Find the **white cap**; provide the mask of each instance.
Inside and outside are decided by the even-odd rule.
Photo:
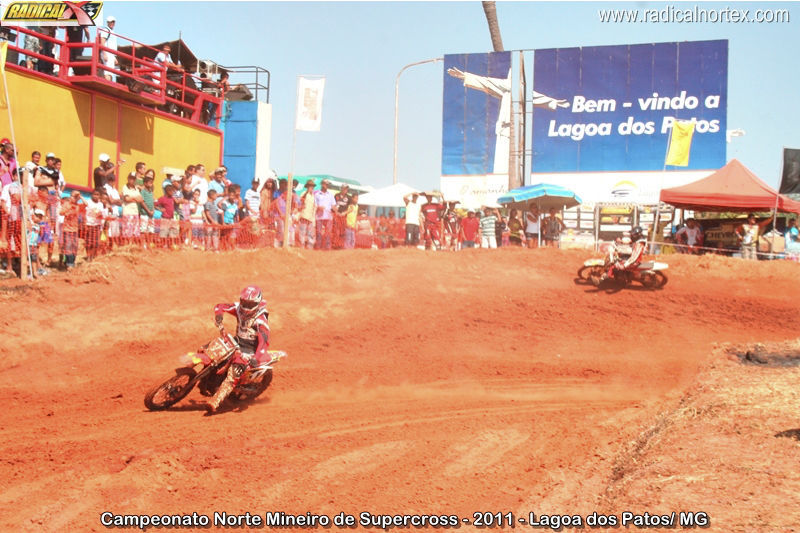
[[[110,160],[110,156],[109,155],[105,153],[101,153],[99,156],[99,161],[103,162],[107,162]]]
[[[39,209],[35,209],[34,211],[34,215],[46,216],[43,210]]]
[[[106,19],[107,23],[115,22],[116,20],[116,18],[112,15],[108,15]]]

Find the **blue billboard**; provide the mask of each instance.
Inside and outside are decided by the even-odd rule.
[[[686,120],[696,122],[688,166],[680,169],[698,170],[721,168],[726,162],[726,132],[728,40],[710,41],[551,49],[535,50],[533,67],[534,101],[532,136],[532,172],[655,171],[663,169],[673,120]],[[556,105],[537,105],[537,100],[542,94],[567,103]]]
[[[442,176],[508,174],[511,121],[511,52],[444,55],[442,162]]]

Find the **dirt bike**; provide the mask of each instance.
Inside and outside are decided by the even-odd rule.
[[[196,385],[203,396],[213,396],[224,380],[239,346],[235,338],[220,326],[220,336],[202,347],[196,353],[191,352],[181,357],[184,366],[177,368],[174,375],[148,392],[144,399],[145,407],[154,411],[167,409],[187,396]],[[271,350],[267,352],[270,357],[268,361],[255,364],[248,364],[242,374],[236,381],[233,389],[228,398],[237,401],[251,400],[257,397],[267,389],[273,378],[272,365],[287,356],[286,352]]]
[[[649,289],[659,289],[666,285],[668,278],[663,271],[668,268],[668,264],[662,262],[648,261],[640,263],[635,270],[617,271],[612,279],[605,277],[612,265],[619,260],[618,247],[612,243],[605,258],[590,259],[584,262],[584,266],[578,271],[578,277],[592,282],[595,286],[599,286],[605,282],[615,281],[626,285],[636,282]]]

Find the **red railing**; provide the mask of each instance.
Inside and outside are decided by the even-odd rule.
[[[219,127],[219,110],[224,97],[221,86],[215,82],[202,79],[184,71],[170,69],[154,60],[159,50],[129,38],[110,32],[118,41],[116,50],[100,44],[99,36],[92,42],[71,42],[20,26],[13,42],[9,42],[9,50],[16,51],[21,58],[34,58],[44,66],[35,69],[41,74],[58,78],[69,83],[84,84],[89,81],[102,91],[104,87],[111,89],[119,97],[155,106],[162,111],[204,124],[214,117],[214,126]],[[50,56],[20,46],[26,35],[58,47],[58,53]],[[107,66],[101,58],[109,53],[116,58],[116,66]],[[120,49],[130,47],[130,53]],[[80,54],[70,53],[79,48]],[[88,50],[91,55],[83,55]]]

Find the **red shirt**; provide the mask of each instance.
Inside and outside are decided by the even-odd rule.
[[[167,196],[166,195],[161,197],[155,202],[155,206],[160,206],[162,213],[162,218],[171,219],[174,217],[175,201],[173,197]]]
[[[479,220],[475,217],[469,217],[462,219],[461,224],[465,240],[474,242],[478,231],[479,225]]]
[[[445,208],[444,204],[426,203],[421,207],[421,211],[423,214],[426,222],[438,223],[440,219],[440,214]]]

